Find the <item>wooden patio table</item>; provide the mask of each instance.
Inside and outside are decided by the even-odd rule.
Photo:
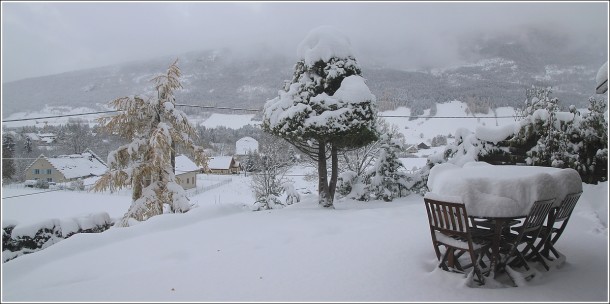
[[[460,166],[448,163],[436,165],[431,169],[427,185],[430,191],[425,195],[442,201],[459,201],[464,203],[469,216],[473,218],[489,219],[493,222],[494,237],[492,247],[492,271],[498,266],[502,234],[506,224],[515,219],[526,217],[535,201],[540,200],[555,199],[554,206],[558,207],[567,194],[582,191],[582,181],[577,171],[573,169],[564,169],[548,167],[509,165],[493,165],[483,162],[470,162]]]

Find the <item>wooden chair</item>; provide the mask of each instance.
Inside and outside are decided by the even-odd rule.
[[[505,255],[500,263],[501,265],[524,266],[526,270],[530,270],[528,263],[524,256],[532,251],[531,255],[540,258],[542,261],[541,255],[535,245],[535,242],[539,235],[542,227],[554,203],[555,199],[543,200],[534,202],[528,214],[525,218],[522,225],[512,229],[518,234],[502,234],[503,242],[501,250]],[[518,249],[521,244],[525,244],[524,249]],[[543,264],[547,271],[549,266]]]
[[[554,254],[555,258],[559,258],[561,255],[554,246],[554,245],[560,237],[565,229],[577,202],[581,196],[582,192],[567,194],[559,207],[553,209],[549,214],[547,221],[547,225],[542,227],[539,237],[539,242],[536,249],[541,252],[541,253],[545,258],[550,259],[550,255],[549,251]],[[547,264],[543,261],[542,261],[545,266]],[[556,227],[557,223],[560,226]]]
[[[473,267],[473,279],[482,285],[484,281],[483,273],[479,266],[486,267],[482,259],[485,254],[489,254],[489,250],[491,243],[488,238],[472,234],[468,216],[464,204],[447,202],[424,198],[427,211],[432,241],[437,258],[440,262],[438,266],[446,271],[463,272],[469,267]],[[463,266],[458,261],[459,257],[467,252],[469,254],[471,263]],[[445,254],[441,256],[440,246],[446,246]]]

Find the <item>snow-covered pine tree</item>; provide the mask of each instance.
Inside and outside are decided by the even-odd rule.
[[[510,139],[511,146],[528,146],[532,147],[526,153],[527,158],[526,163],[530,165],[551,166],[552,162],[553,156],[559,153],[560,136],[561,131],[559,126],[554,125],[557,123],[556,114],[559,109],[559,99],[550,97],[552,92],[551,88],[543,88],[532,86],[532,88],[526,90],[526,99],[522,108],[516,109],[517,115],[522,123],[522,127],[517,135]]]
[[[579,171],[585,182],[590,183],[595,183],[607,180],[608,154],[608,123],[604,116],[606,112],[606,101],[592,97],[589,100],[588,112],[583,115],[579,127],[578,134],[581,139],[580,148],[576,153],[579,157],[578,166],[571,166]]]
[[[11,134],[5,133],[2,138],[2,180],[10,180],[16,172],[14,162],[12,158],[14,157],[15,145],[14,139]]]
[[[107,132],[121,136],[131,142],[109,153],[107,162],[109,169],[94,185],[94,191],[119,189],[128,186],[132,186],[132,204],[121,220],[115,224],[120,227],[130,226],[133,220],[142,221],[165,212],[180,213],[188,211],[191,206],[183,188],[176,183],[172,156],[174,145],[182,147],[186,152],[190,152],[199,166],[207,162],[202,148],[194,144],[195,130],[188,121],[186,115],[175,107],[174,91],[182,87],[179,80],[181,74],[176,61],[169,66],[166,73],[151,79],[155,84],[157,96],[131,96],[119,98],[111,102],[112,106],[121,112],[117,115],[100,119],[100,123]]]
[[[406,177],[404,173],[399,171],[399,169],[402,165],[397,156],[397,154],[401,149],[400,143],[396,137],[392,136],[392,133],[386,133],[381,135],[381,145],[379,151],[379,153],[370,173],[370,184],[369,188],[376,199],[382,199],[385,201],[391,201],[395,198],[400,196],[401,188],[406,187]]]
[[[263,115],[263,130],[284,138],[298,149],[317,163],[318,178],[319,205],[328,208],[334,208],[333,203],[338,173],[338,152],[343,149],[350,149],[366,145],[376,139],[376,98],[370,91],[361,75],[361,70],[353,54],[348,38],[332,27],[324,26],[312,30],[300,44],[297,53],[299,60],[296,64],[292,81],[286,84],[283,90],[279,91],[279,96],[266,102]],[[331,158],[331,176],[329,181],[327,174],[327,158]]]
[[[24,148],[24,152],[28,155],[33,151],[31,138],[29,136],[25,136]]]

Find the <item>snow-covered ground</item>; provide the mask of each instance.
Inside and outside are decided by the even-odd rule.
[[[215,128],[219,126],[222,126],[233,129],[238,129],[247,125],[258,125],[262,122],[253,120],[254,114],[240,114],[242,115],[234,114],[224,114],[214,113],[208,118],[201,122],[196,124],[203,126],[207,128]]]
[[[567,256],[566,262],[548,272],[538,269],[538,275],[524,287],[502,287],[503,281],[493,282],[480,288],[469,288],[463,275],[439,270],[432,245],[422,196],[413,195],[390,202],[374,201],[366,202],[338,199],[335,211],[319,208],[316,199],[316,181],[307,181],[301,176],[291,176],[302,197],[301,202],[281,209],[254,212],[249,209],[254,200],[249,185],[250,177],[232,175],[230,183],[190,198],[198,207],[184,214],[165,214],[128,228],[112,228],[102,233],[76,235],[35,253],[19,257],[2,265],[2,301],[153,301],[157,302],[204,301],[460,301],[468,302],[608,301],[608,183],[582,186],[584,191],[567,228],[556,247]],[[121,216],[129,206],[130,194],[109,195],[80,192],[57,191],[2,200],[2,219],[21,222],[48,217],[68,217],[89,212],[106,211],[113,217]],[[31,189],[3,188],[2,198],[36,191]],[[302,175],[311,169],[297,168],[291,174]]]
[[[411,143],[419,143],[420,140],[425,142],[425,139],[431,139],[437,135],[454,135],[457,128],[462,127],[471,130],[475,130],[477,126],[500,126],[516,122],[513,116],[515,113],[513,107],[505,107],[497,108],[495,113],[491,111],[487,114],[468,114],[467,110],[468,108],[466,103],[458,101],[452,101],[445,103],[437,104],[437,111],[435,115],[430,115],[430,110],[425,110],[421,118],[413,120],[402,117],[412,115],[409,108],[400,107],[395,110],[382,112],[379,113],[380,116],[388,116],[383,118],[390,123],[397,126],[399,132],[403,133],[407,141]],[[400,117],[389,117],[391,116],[402,116]],[[434,117],[444,117],[441,119]],[[425,118],[430,116],[433,118]]]

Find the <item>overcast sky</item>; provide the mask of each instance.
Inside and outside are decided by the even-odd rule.
[[[297,45],[310,30],[321,25],[333,25],[348,35],[356,53],[360,52],[381,61],[394,62],[405,68],[417,65],[445,65],[457,60],[457,41],[465,34],[479,33],[483,34],[514,32],[531,25],[555,28],[573,43],[580,42],[586,43],[589,39],[608,39],[608,4],[604,2],[497,3],[463,2],[446,3],[378,2],[325,3],[321,2],[282,3],[222,2],[134,2],[130,3],[104,2],[99,3],[84,2],[38,3],[2,2],[2,83],[15,80],[168,55],[178,55],[185,52],[223,47],[235,47],[246,51],[250,45],[263,45],[296,58]]]

